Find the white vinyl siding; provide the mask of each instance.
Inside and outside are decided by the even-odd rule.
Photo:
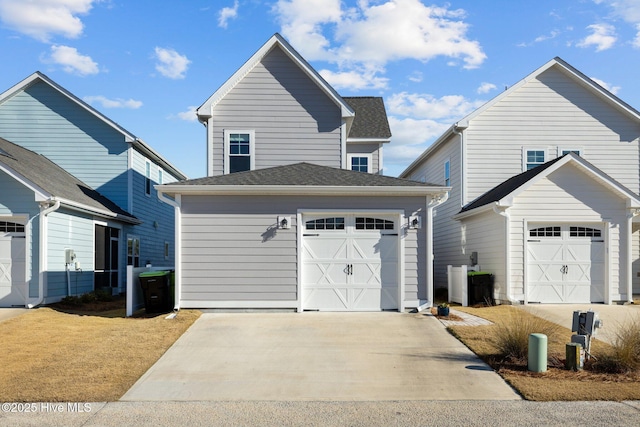
[[[434,209],[433,229],[434,241],[434,288],[447,287],[447,265],[460,265],[469,263],[468,255],[462,245],[464,244],[460,222],[451,218],[461,210],[461,203],[460,142],[459,136],[454,136],[440,147],[418,168],[408,178],[424,182],[438,184],[442,182],[444,173],[443,166],[445,161],[449,161],[450,169],[451,190],[447,201]]]
[[[223,174],[225,170],[224,133],[226,129],[254,129],[257,142],[255,148],[255,168],[258,169],[295,163],[304,161],[337,168],[341,167],[341,133],[342,121],[340,108],[296,65],[292,62],[280,48],[274,48],[214,107],[210,131],[212,153],[211,166],[213,175]]]
[[[639,159],[638,138],[640,127],[625,115],[586,90],[556,68],[550,68],[480,114],[472,120],[468,129],[464,131],[467,150],[467,174],[468,190],[465,203],[469,202],[500,183],[522,171],[522,147],[545,148],[548,155],[557,153],[558,147],[583,148],[582,157],[607,174],[635,192],[639,191]]]
[[[611,300],[619,300],[626,296],[626,245],[627,221],[625,213],[626,203],[606,188],[596,183],[579,171],[561,168],[530,187],[514,200],[514,206],[510,208],[511,220],[511,260],[512,264],[511,277],[512,288],[515,299],[524,300],[523,279],[525,275],[525,240],[528,236],[525,227],[527,223],[568,224],[603,224],[607,222],[611,224],[606,233],[610,242],[608,258],[609,266],[608,271],[617,273],[610,275]],[[539,209],[542,205],[546,209]]]

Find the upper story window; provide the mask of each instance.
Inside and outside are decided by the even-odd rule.
[[[582,150],[577,148],[562,148],[560,149],[559,150],[560,156],[563,156],[570,153],[574,153],[578,155],[578,156],[582,156]]]
[[[526,149],[524,158],[525,162],[524,166],[524,170],[530,170],[536,167],[545,163],[546,159],[545,149]]]
[[[231,173],[252,170],[255,168],[255,158],[254,131],[241,131],[229,130],[225,132],[225,153],[227,153],[227,158],[225,164],[225,173]]]
[[[148,162],[146,162],[145,169],[145,194],[150,196],[151,192],[151,164]]]
[[[444,164],[444,185],[446,186],[450,186],[451,182],[450,177],[450,162],[448,159]]]
[[[160,169],[158,171],[158,184],[163,184],[164,179],[163,178],[163,171],[164,170]]]
[[[348,162],[348,166],[350,170],[362,172],[371,172],[372,155],[364,154],[350,154],[347,156]]]

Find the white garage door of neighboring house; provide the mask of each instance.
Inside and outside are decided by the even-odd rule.
[[[528,301],[544,303],[579,303],[604,302],[605,276],[605,244],[602,224],[592,225],[533,225],[529,227],[527,245],[527,271]]]
[[[24,225],[4,221],[0,221],[0,307],[24,306],[26,302],[26,261],[25,244]]]
[[[335,215],[303,215],[302,260],[302,309],[333,311],[374,311],[399,309],[399,251],[397,215],[377,215],[373,214]]]

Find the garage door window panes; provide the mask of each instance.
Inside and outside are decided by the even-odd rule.
[[[24,225],[16,223],[10,222],[0,221],[0,232],[10,233],[13,232],[23,233],[25,231],[24,226]]]
[[[601,232],[599,229],[584,227],[570,226],[570,237],[601,237]]]
[[[356,230],[394,230],[394,222],[392,221],[378,218],[364,217],[356,217],[355,222],[355,226]]]
[[[331,217],[329,218],[322,218],[314,220],[306,221],[305,226],[307,230],[345,230],[345,217]]]
[[[557,226],[550,226],[548,227],[541,227],[530,230],[530,237],[561,237],[561,227]]]

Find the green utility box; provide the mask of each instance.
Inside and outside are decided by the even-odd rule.
[[[143,293],[145,309],[146,313],[161,313],[171,311],[174,305],[175,283],[175,272],[170,270],[160,270],[141,273],[139,276],[140,285]]]

